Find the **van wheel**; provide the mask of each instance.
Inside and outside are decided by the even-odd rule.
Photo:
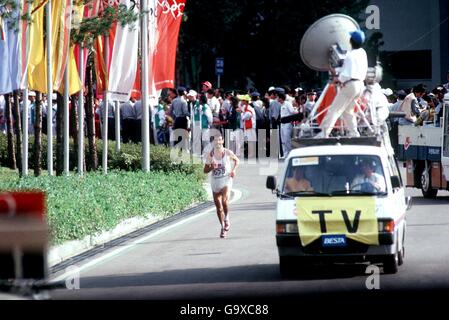
[[[399,266],[403,265],[404,261],[405,253],[405,247],[403,246],[401,250],[401,251],[398,252],[398,266]]]
[[[294,268],[293,267],[295,262],[292,257],[279,256],[279,268],[280,274],[282,278],[288,278],[292,276]]]
[[[421,188],[424,198],[429,198],[433,199],[437,197],[438,189],[433,189],[432,187],[431,174],[429,173],[430,169],[428,169],[424,168],[421,175]]]
[[[385,256],[383,263],[383,267],[385,275],[386,274],[395,274],[398,272],[399,258],[399,253],[397,252],[393,255],[389,255]]]

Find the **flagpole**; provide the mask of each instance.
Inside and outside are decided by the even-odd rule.
[[[25,68],[24,81],[23,102],[22,125],[23,134],[22,151],[22,176],[28,176],[28,142],[29,138],[28,133],[28,115],[29,111],[28,78],[28,68]],[[26,63],[28,63],[29,49],[29,43],[30,39],[28,39],[31,26],[31,22],[27,22],[28,24],[26,32],[26,39],[27,37],[26,46],[26,55],[27,59]],[[27,7],[27,14],[29,18],[31,15],[31,4],[29,3]]]
[[[149,56],[148,45],[148,0],[142,0],[141,5],[141,40],[142,50],[141,48],[142,56],[142,76],[141,80],[142,94],[142,154],[143,156],[142,169],[145,173],[150,171],[149,146],[149,112],[148,107],[149,103],[148,94],[148,60]]]
[[[64,175],[69,176],[69,63],[68,59],[65,67],[64,78],[64,93],[63,91],[64,98],[64,102],[63,111],[64,121],[63,148],[64,159],[63,163],[64,167]]]
[[[79,74],[80,78],[83,82],[82,81],[81,91],[79,92],[78,105],[78,117],[79,121],[78,142],[78,174],[82,176],[84,171],[84,93],[84,50],[80,42],[79,47]]]
[[[51,47],[52,39],[51,18],[52,4],[52,0],[49,0],[46,6],[46,20],[47,32],[46,36],[47,68],[47,129],[47,167],[49,175],[53,175],[53,117],[52,100],[53,92],[52,69],[52,45]]]
[[[104,36],[104,58],[106,67],[105,76],[105,89],[103,95],[104,110],[103,119],[103,149],[102,160],[103,174],[107,174],[108,147],[108,115],[109,111],[108,90],[107,86],[108,80],[109,54],[109,36]]]
[[[115,103],[115,133],[116,143],[115,148],[118,153],[121,149],[121,144],[120,137],[121,139],[120,132],[120,103],[121,102],[117,101]]]

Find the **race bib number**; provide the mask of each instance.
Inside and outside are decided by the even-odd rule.
[[[222,177],[224,176],[226,172],[225,168],[217,168],[213,170],[213,175],[215,178]]]

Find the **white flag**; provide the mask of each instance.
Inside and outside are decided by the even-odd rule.
[[[109,98],[114,101],[128,101],[136,78],[138,53],[138,33],[139,27],[137,21],[134,25],[129,25],[121,26],[119,22],[117,26],[112,55],[109,73],[109,84],[108,88]],[[127,0],[120,0],[120,5],[124,5],[128,8],[134,7],[135,14],[138,14],[138,8],[134,5],[135,1]]]

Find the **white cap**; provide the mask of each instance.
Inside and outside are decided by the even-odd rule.
[[[28,96],[31,97],[35,97],[36,95],[37,94],[33,91],[29,91]]]
[[[392,89],[388,88],[384,89],[382,89],[382,93],[387,96],[391,96],[393,93]]]
[[[275,88],[276,87],[273,86],[269,87],[268,92],[275,90]]]
[[[196,97],[197,96],[197,92],[195,90],[191,90],[187,93],[187,97],[188,96]]]

